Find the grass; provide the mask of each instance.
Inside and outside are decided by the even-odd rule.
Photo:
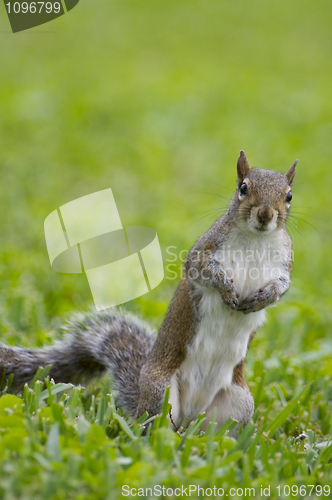
[[[5,394],[0,400],[0,420],[2,431],[0,456],[3,463],[0,474],[2,498],[49,498],[66,499],[117,498],[131,491],[135,495],[149,487],[158,493],[163,486],[170,489],[183,488],[187,491],[199,486],[209,494],[209,487],[242,499],[246,497],[246,491],[260,498],[261,489],[270,491],[269,498],[277,498],[280,493],[282,498],[286,498],[289,487],[293,497],[305,496],[304,492],[330,497],[329,463],[332,453],[332,444],[327,437],[331,430],[331,416],[326,415],[326,404],[320,391],[309,382],[304,389],[295,391],[296,396],[287,403],[281,385],[275,381],[263,396],[261,378],[252,386],[253,394],[262,401],[252,421],[240,434],[237,441],[226,436],[236,423],[231,419],[217,432],[213,421],[204,434],[200,430],[203,416],[185,430],[176,433],[169,429],[167,415],[170,407],[165,396],[163,411],[143,435],[143,419],[131,425],[116,409],[107,383],[92,392],[67,384],[47,383],[47,389],[42,390],[43,383],[38,381],[26,387],[22,398]]]
[[[50,266],[44,241],[43,222],[49,213],[68,201],[111,186],[124,225],[149,225],[157,230],[165,262],[165,281],[153,291],[125,306],[159,327],[179,279],[180,258],[228,205],[235,183],[235,165],[239,150],[244,149],[252,165],[284,172],[299,157],[288,229],[293,240],[294,262],[291,288],[276,309],[270,310],[266,324],[257,332],[246,361],[246,376],[257,407],[252,421],[236,441],[210,427],[203,436],[198,425],[179,435],[167,429],[165,417],[160,417],[149,435],[141,436],[142,427],[132,425],[127,416],[116,410],[107,380],[90,388],[49,385],[46,394],[38,381],[18,397],[6,394],[0,399],[0,498],[9,499],[89,499],[122,498],[121,486],[140,487],[192,485],[229,489],[254,487],[259,499],[261,488],[271,487],[270,498],[285,498],[302,496],[296,486],[307,485],[307,498],[319,497],[319,487],[332,486],[331,465],[332,337],[331,333],[332,209],[330,204],[332,111],[331,7],[329,0],[268,2],[264,0],[228,2],[194,0],[137,2],[81,2],[71,12],[43,27],[15,35],[6,34],[9,28],[4,9],[0,21],[2,49],[0,55],[0,129],[2,146],[0,150],[0,339],[12,345],[31,346],[49,345],[61,337],[59,326],[74,309],[89,309],[92,299],[85,276],[55,273]],[[317,485],[309,497],[308,485]],[[248,498],[238,490],[237,497]]]

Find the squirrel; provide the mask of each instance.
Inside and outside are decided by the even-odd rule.
[[[169,400],[171,404],[170,425],[177,429],[186,418],[193,422],[204,411],[203,431],[215,413],[218,428],[231,417],[239,422],[230,434],[236,437],[240,423],[244,428],[253,416],[254,400],[244,377],[244,364],[247,352],[256,330],[264,321],[266,308],[277,303],[289,288],[292,264],[290,239],[285,224],[289,213],[292,196],[291,189],[296,170],[297,159],[286,174],[250,167],[245,153],[241,150],[237,163],[237,186],[229,208],[195,244],[187,255],[184,264],[184,274],[172,300],[156,339],[151,328],[130,314],[114,309],[75,315],[65,328],[67,336],[50,348],[32,350],[0,344],[0,379],[5,380],[13,373],[10,392],[18,392],[32,380],[38,368],[52,365],[49,375],[56,382],[84,383],[106,372],[110,373],[117,396],[117,404],[125,410],[136,420],[146,413],[151,417],[161,413],[166,387],[170,385]]]

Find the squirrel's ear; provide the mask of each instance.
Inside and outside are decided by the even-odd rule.
[[[296,160],[286,173],[285,175],[288,182],[291,187],[292,184],[295,176],[296,170],[296,166],[298,162],[298,160]]]
[[[242,150],[241,149],[237,164],[238,184],[241,185],[244,179],[247,175],[250,170],[250,166],[244,151]]]

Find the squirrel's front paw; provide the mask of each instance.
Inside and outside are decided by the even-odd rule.
[[[278,301],[278,296],[276,292],[273,288],[267,287],[251,295],[242,301],[237,309],[245,314],[259,311]]]
[[[220,291],[222,299],[225,305],[230,307],[234,310],[238,307],[239,303],[239,293],[238,293],[233,285],[231,280],[229,280],[223,287]]]

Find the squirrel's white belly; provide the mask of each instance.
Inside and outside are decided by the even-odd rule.
[[[203,294],[200,303],[201,320],[196,334],[188,350],[187,356],[181,366],[171,378],[170,401],[172,405],[172,417],[176,425],[180,425],[183,419],[187,417],[194,419],[208,408],[219,389],[227,389],[231,385],[234,367],[245,357],[250,333],[264,321],[265,315],[265,310],[245,315],[238,311],[234,311],[224,304],[218,291],[212,288],[204,288]]]
[[[263,310],[245,315],[240,311],[233,310],[224,304],[219,292],[211,287],[204,287],[192,282],[202,295],[199,307],[200,321],[194,338],[188,349],[186,358],[171,380],[170,399],[172,406],[172,417],[176,425],[180,425],[184,417],[194,419],[208,408],[219,390],[230,388],[232,381],[233,371],[236,365],[246,356],[247,346],[250,335],[265,320],[265,311]],[[280,239],[280,234],[276,233],[273,237],[259,239],[248,236],[236,234],[229,239],[226,245],[220,248],[216,261],[220,263],[222,267],[233,283],[242,300],[285,273],[285,250]],[[278,249],[281,256],[274,254],[271,249]]]
[[[219,253],[216,256],[227,275],[232,280],[236,290],[239,292],[241,300],[256,292],[272,281],[280,278],[285,272],[285,264],[288,258],[287,250],[284,246],[279,231],[267,238],[259,239],[249,236],[235,234],[227,243],[219,249]]]

